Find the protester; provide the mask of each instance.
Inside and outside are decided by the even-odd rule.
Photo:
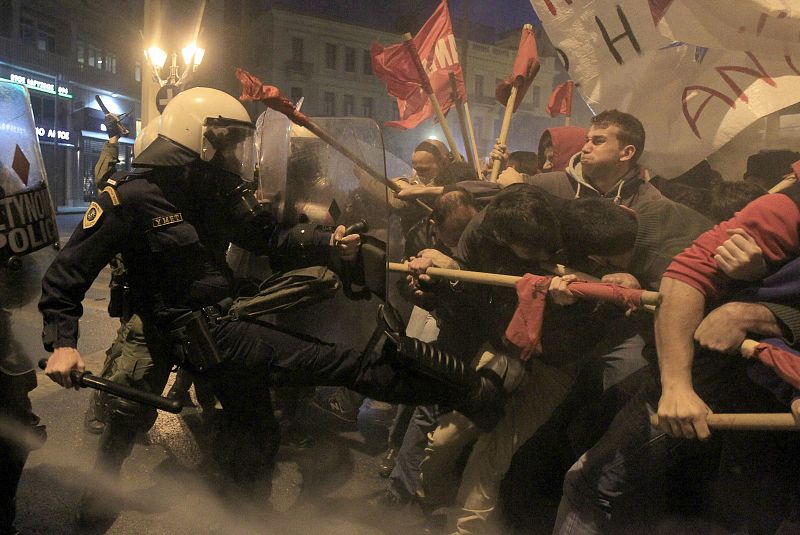
[[[797,330],[797,312],[782,305],[794,302],[795,295],[782,272],[797,269],[800,190],[795,186],[782,193],[759,197],[731,219],[700,236],[693,245],[677,256],[667,270],[660,286],[662,300],[656,315],[656,338],[660,369],[660,382],[657,373],[642,373],[642,388],[617,416],[605,436],[572,467],[566,477],[555,533],[604,533],[621,500],[657,477],[687,455],[697,452],[703,445],[688,439],[708,439],[711,434],[706,420],[709,412],[773,412],[781,410],[781,405],[770,390],[752,379],[753,363],[735,356],[747,334],[778,337]],[[759,269],[743,269],[744,247],[750,239],[763,256]],[[659,427],[650,427],[648,407],[658,407]],[[751,291],[741,291],[745,280],[754,281]],[[703,348],[695,352],[695,341]]]

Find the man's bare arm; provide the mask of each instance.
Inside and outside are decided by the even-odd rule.
[[[703,400],[694,391],[692,379],[692,365],[694,357],[693,335],[703,318],[705,303],[705,297],[697,290],[687,284],[672,278],[663,278],[660,290],[662,301],[657,310],[655,321],[655,331],[662,385],[662,392],[658,407],[660,425],[665,432],[677,437],[706,439],[709,435],[706,419],[709,409]]]

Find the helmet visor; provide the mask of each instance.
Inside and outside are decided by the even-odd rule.
[[[203,132],[201,146],[201,159],[216,167],[239,176],[245,181],[253,181],[255,161],[255,148],[254,143],[255,129],[252,123],[223,118],[207,118],[203,126]]]

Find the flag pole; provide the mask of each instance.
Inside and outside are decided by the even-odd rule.
[[[467,101],[463,101],[463,105],[467,126],[470,144],[468,149],[472,151],[474,161],[476,162],[476,168],[482,181],[483,177],[480,167],[481,165],[479,153],[478,153],[475,135],[469,106]]]
[[[500,132],[499,139],[499,144],[505,144],[507,140],[510,123],[514,110],[517,95],[520,84],[518,76],[514,81],[506,105]],[[501,160],[494,160],[491,173],[490,182],[496,182],[500,172]],[[524,24],[522,32],[532,31],[532,24]],[[538,62],[535,67],[534,76],[539,67]]]
[[[449,74],[449,79],[452,93],[452,97],[455,104],[460,129],[468,161],[475,169],[479,180],[482,180],[478,163],[471,149],[469,134],[467,129],[464,105],[464,101],[459,95],[455,73],[451,71]]]
[[[422,88],[428,96],[430,101],[453,155],[455,161],[464,161],[458,150],[456,143],[437,98],[433,91],[427,72],[425,71],[413,42],[413,36],[409,33],[403,34],[404,44],[407,48],[412,58],[419,75],[422,81]]]

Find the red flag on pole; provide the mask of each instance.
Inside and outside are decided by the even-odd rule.
[[[553,91],[546,106],[546,110],[552,118],[559,115],[570,116],[571,114],[573,92],[574,86],[574,82],[571,80],[558,85]]]
[[[512,73],[509,77],[498,85],[496,89],[496,98],[501,104],[506,105],[511,92],[511,88],[515,82],[519,83],[513,111],[516,111],[538,71],[539,66],[536,41],[532,28],[523,28],[520,39],[519,46]]]
[[[243,101],[259,101],[263,103],[268,107],[285,114],[288,118],[298,125],[308,127],[309,123],[307,117],[295,108],[294,104],[289,99],[282,95],[277,87],[264,84],[256,77],[250,73],[240,68],[236,68],[236,76],[240,83],[241,87],[241,94],[239,99]]]
[[[371,51],[373,70],[376,76],[384,82],[390,95],[396,97],[401,120],[385,123],[389,126],[405,129],[413,128],[434,115],[433,108],[424,89],[425,81],[420,79],[411,51],[411,47],[401,44],[384,47],[378,43],[373,43]],[[451,93],[449,78],[449,73],[453,72],[456,76],[459,95],[466,100],[466,91],[446,0],[442,0],[439,6],[412,40],[425,71],[427,72],[431,87],[442,109],[446,113],[454,104]]]

